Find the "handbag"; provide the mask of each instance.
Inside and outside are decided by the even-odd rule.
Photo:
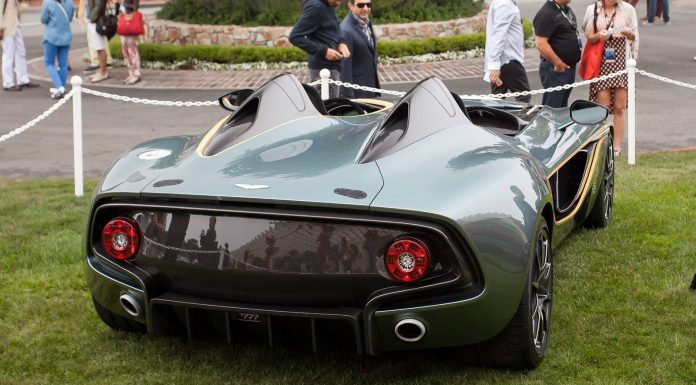
[[[140,12],[136,11],[129,14],[120,13],[118,19],[117,34],[124,36],[135,36],[144,34],[144,28],[142,16]],[[131,15],[130,21],[126,19],[126,15]]]
[[[105,15],[100,16],[96,23],[96,30],[98,34],[107,37],[107,39],[111,39],[116,33],[118,24],[118,18],[116,15],[114,10],[107,3]]]
[[[579,74],[583,80],[590,80],[599,77],[603,53],[604,55],[604,41],[600,40],[594,43],[587,41],[582,53],[579,69]],[[597,30],[597,18],[598,14],[597,7],[597,3],[594,4],[594,18],[593,23],[595,33]]]

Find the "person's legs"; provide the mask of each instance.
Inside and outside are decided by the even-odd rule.
[[[90,66],[93,66],[98,67],[99,63],[99,60],[97,50],[92,47],[90,43],[90,40],[88,39],[89,58],[90,62]],[[111,64],[113,59],[112,58],[110,50],[110,46],[107,44],[105,48],[107,56],[107,64]]]
[[[549,62],[545,60],[541,60],[539,67],[539,73],[541,82],[543,88],[548,88],[551,83],[550,77],[553,70],[552,66]],[[543,93],[542,96],[542,105],[549,105],[551,97],[551,93]]]
[[[57,58],[60,69],[59,74],[62,88],[67,86],[68,72],[68,57],[70,48],[70,44],[66,46],[62,46],[58,47]]]
[[[97,33],[95,23],[87,23],[87,34],[90,41],[91,47],[97,51],[97,56],[99,64],[99,69],[95,75],[90,78],[90,82],[98,82],[107,79],[108,75],[106,71],[107,55],[105,50],[108,44],[105,37]]]
[[[106,61],[107,65],[111,65],[113,61],[112,54],[111,56],[110,46],[107,41],[105,48],[107,58]]]
[[[671,19],[669,13],[669,0],[662,0],[663,9],[662,11],[663,21],[666,23],[670,23]]]
[[[99,65],[99,70],[98,75],[100,75],[103,77],[107,75],[106,69],[107,55],[105,50],[98,50],[97,53],[98,53]]]
[[[656,10],[656,0],[648,0],[648,23],[653,23],[654,21]]]
[[[571,84],[575,82],[575,77],[576,69],[573,67],[560,74],[562,79],[562,85]],[[563,94],[562,107],[567,107],[568,105],[570,95],[573,88],[561,91]]]
[[[58,47],[48,42],[44,41],[44,64],[47,71],[51,79],[53,87],[57,89],[61,87],[62,85],[58,72],[56,69],[55,65],[58,49]]]
[[[134,71],[134,75],[138,78],[142,77],[141,70],[141,61],[139,53],[138,38],[137,36],[133,36],[133,49],[132,56]]]
[[[598,91],[596,96],[597,100],[597,103],[602,105],[608,108],[610,107],[611,99],[611,89],[605,89]]]
[[[22,86],[27,85],[31,83],[28,74],[27,66],[26,61],[26,51],[20,26],[18,25],[14,36],[15,40],[15,69],[17,77],[17,81],[18,85]]]
[[[526,72],[524,66],[519,62],[514,60],[501,66],[501,79],[503,82],[502,93],[511,92],[518,92],[529,91],[531,90]],[[530,103],[531,99],[531,95],[524,96],[520,96],[516,97],[516,100],[526,103]],[[498,93],[494,91],[493,93]]]
[[[613,107],[614,111],[614,119],[613,123],[614,129],[614,150],[620,153],[621,149],[625,126],[628,93],[626,88],[614,88],[614,103]]]
[[[13,36],[4,36],[2,40],[2,47],[3,51],[2,56],[2,74],[3,88],[7,89],[12,87],[16,85],[14,75],[15,40]]]
[[[122,53],[124,61],[125,62],[128,69],[129,74],[128,77],[132,77],[132,65],[129,48],[129,41],[127,36],[120,36]]]
[[[656,0],[656,7],[655,18],[657,19],[662,18],[663,14],[663,1],[661,0]]]
[[[549,62],[545,60],[541,60],[539,71],[543,88],[550,88],[569,84],[568,79],[572,84],[572,79],[574,79],[574,69],[567,70],[563,73],[556,73],[553,69],[553,65]],[[548,92],[543,94],[542,100],[542,104],[552,107],[558,108],[567,106],[568,98],[569,100],[570,90],[561,90],[563,91]]]

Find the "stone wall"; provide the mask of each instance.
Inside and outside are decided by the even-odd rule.
[[[209,25],[197,25],[158,19],[152,16],[145,18],[145,32],[144,41],[150,43],[161,43],[185,45],[248,45],[278,47],[285,47],[292,46],[287,39],[292,27],[269,27],[265,26],[253,27]],[[478,15],[471,17],[439,22],[420,22],[400,24],[375,25],[375,33],[380,40],[393,41],[432,37],[441,37],[480,32],[485,30],[487,10]]]

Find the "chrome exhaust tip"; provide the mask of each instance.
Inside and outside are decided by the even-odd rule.
[[[119,297],[119,301],[123,309],[130,315],[134,317],[139,317],[142,312],[142,308],[139,300],[131,294],[125,293]]]
[[[406,318],[408,319],[403,319],[396,324],[394,330],[396,336],[401,340],[405,342],[416,342],[422,339],[426,332],[426,328],[424,324],[420,321],[412,318]]]

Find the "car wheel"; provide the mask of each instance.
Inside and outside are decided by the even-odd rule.
[[[131,332],[146,333],[146,326],[140,323],[118,315],[110,311],[97,302],[94,298],[92,298],[95,309],[100,318],[106,325],[115,330]]]
[[[491,340],[480,345],[479,353],[483,365],[513,369],[532,369],[537,367],[543,359],[548,348],[551,326],[551,316],[553,292],[553,264],[550,233],[545,219],[541,218],[536,233],[533,257],[531,261],[524,292],[517,311],[510,322],[502,332]]]
[[[609,142],[607,146],[601,184],[593,207],[588,217],[585,222],[585,226],[593,228],[599,228],[606,227],[611,220],[613,211],[614,177],[614,162],[613,139],[611,135],[607,138]]]

